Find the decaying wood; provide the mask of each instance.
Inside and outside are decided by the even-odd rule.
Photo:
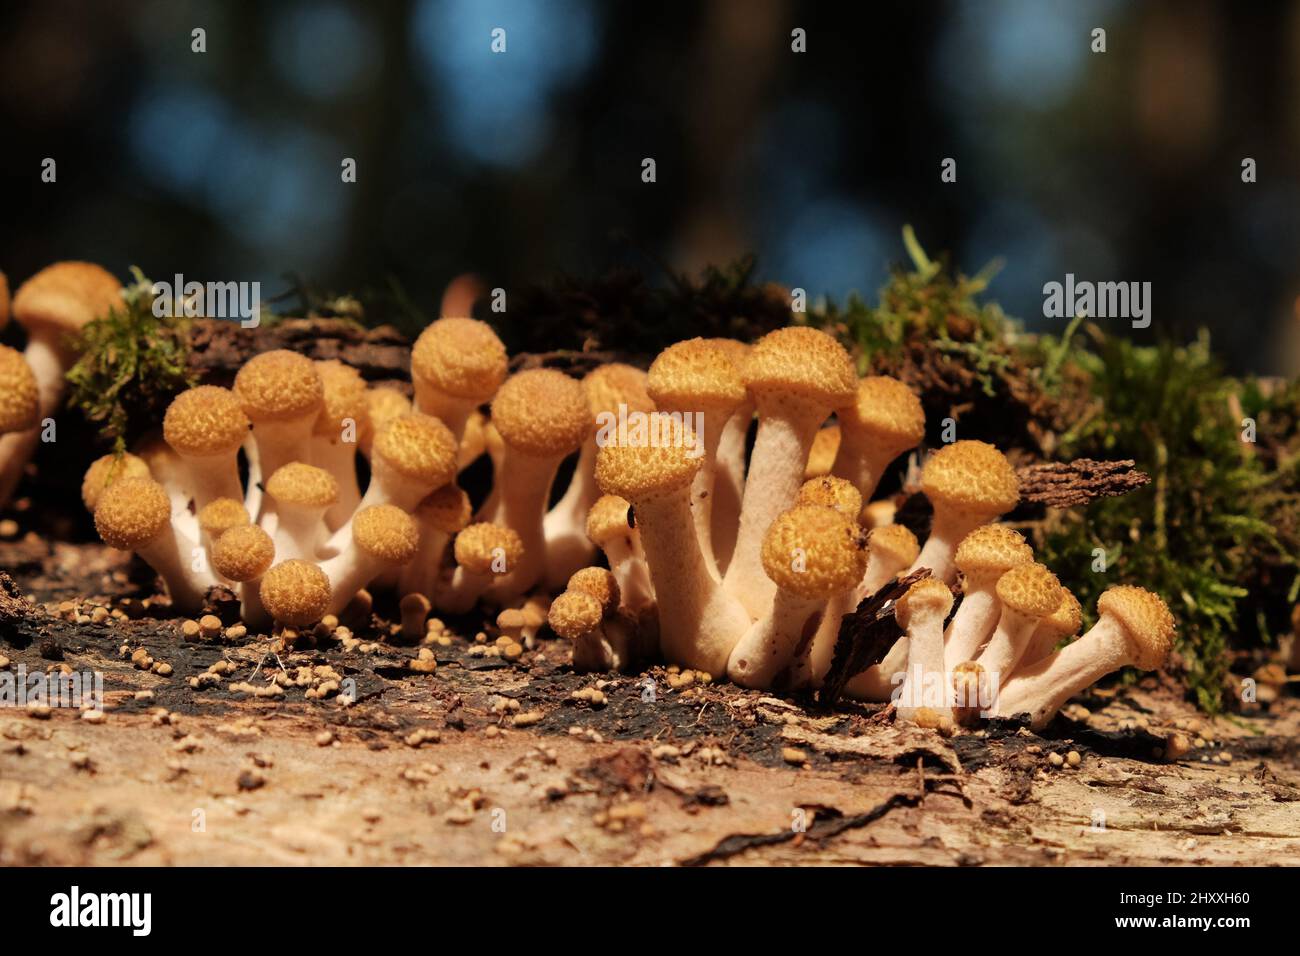
[[[1047,462],[1025,466],[1017,470],[1022,502],[1044,505],[1048,507],[1063,508],[1084,505],[1098,498],[1124,495],[1150,482],[1150,476],[1135,468],[1134,460],[1104,461],[1080,458],[1067,462]]]

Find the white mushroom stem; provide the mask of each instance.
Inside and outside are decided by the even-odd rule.
[[[864,500],[869,500],[876,489],[885,470],[897,456],[898,452],[883,451],[866,435],[855,429],[841,429],[841,443],[830,474],[848,480],[858,488]]]
[[[339,500],[326,511],[325,522],[330,531],[337,531],[357,509],[362,497],[357,475],[356,458],[356,442],[334,441],[327,437],[317,435],[312,438],[310,463],[328,472],[337,481]]]
[[[1011,677],[1020,661],[1029,640],[1040,619],[1029,616],[1003,604],[997,627],[977,660],[990,682],[991,686],[997,687],[1005,684]]]
[[[989,521],[991,517],[964,511],[952,511],[945,509],[935,509],[930,532],[917,558],[909,569],[909,573],[922,568],[929,568],[935,578],[951,585],[955,582],[957,571],[954,560],[957,547],[970,532]]]
[[[258,578],[241,583],[238,587],[241,604],[240,609],[240,617],[246,626],[256,629],[264,629],[270,627],[273,622],[262,601],[260,590],[262,578]]]
[[[544,515],[554,477],[563,457],[534,457],[508,448],[504,457],[503,470],[497,482],[501,490],[495,513],[479,519],[512,528],[523,542],[524,554],[515,567],[492,588],[494,597],[506,600],[526,593],[542,579],[549,558],[544,528]]]
[[[793,660],[805,632],[815,625],[826,602],[818,599],[809,599],[778,589],[770,611],[750,627],[731,653],[727,669],[728,678],[740,686],[758,688],[771,686],[775,679]]]
[[[64,368],[62,352],[47,336],[36,334],[30,337],[23,356],[36,381],[39,394],[39,421],[36,426],[22,431],[0,435],[0,508],[7,504],[22,478],[25,466],[32,456],[39,441],[43,420],[54,416],[59,409],[64,392]]]
[[[266,474],[261,467],[261,459],[257,443],[251,435],[244,442],[243,448],[248,468],[247,483],[247,488],[243,498],[245,507],[252,519],[256,520],[260,514],[263,495],[264,490],[262,486],[263,479]]]
[[[203,607],[207,589],[217,583],[217,578],[204,561],[202,571],[194,571],[195,557],[199,545],[187,535],[171,527],[153,540],[134,549],[134,553],[146,562],[165,582],[175,610],[182,613],[191,613]]]
[[[562,497],[546,515],[543,524],[543,532],[547,547],[546,586],[552,590],[562,589],[570,576],[578,569],[590,565],[596,549],[585,534],[586,515],[591,506],[601,495],[594,474],[597,449],[595,431],[582,443],[571,480]]]
[[[968,576],[966,580],[967,590],[947,630],[945,638],[945,666],[951,672],[959,664],[976,659],[996,628],[1001,610],[996,594],[996,578],[976,580]]]
[[[468,420],[481,403],[474,399],[453,397],[440,391],[417,377],[414,380],[415,404],[418,411],[439,419],[452,433],[458,445],[464,436]]]
[[[648,566],[640,541],[639,533],[634,529],[629,528],[627,534],[607,539],[601,548],[620,589],[620,605],[632,612],[638,613],[654,606],[655,599]]]
[[[1018,665],[1022,669],[1043,659],[1055,651],[1057,646],[1068,636],[1044,621],[1039,623],[1027,643]]]
[[[294,461],[310,462],[311,439],[318,410],[314,409],[310,414],[295,419],[258,421],[253,424],[252,434],[257,446],[261,475],[272,476],[279,468]],[[255,521],[261,515],[250,510]]]
[[[431,600],[436,599],[448,562],[448,545],[452,535],[438,528],[426,517],[417,512],[415,516],[419,524],[420,541],[414,560],[401,569],[398,584],[398,592],[405,595],[420,594]]]
[[[873,666],[854,676],[848,683],[845,690],[846,695],[854,699],[869,701],[888,701],[892,699],[895,689],[905,680],[907,664],[910,654],[910,641],[905,634],[897,640],[879,664]]]
[[[702,414],[702,429],[695,434],[702,457],[701,465],[693,481],[691,491],[691,505],[697,534],[706,568],[715,579],[721,582],[722,576],[719,570],[712,538],[712,516],[717,469],[717,455],[722,433],[731,416],[730,412],[721,412],[716,409],[705,409]]]
[[[927,708],[942,716],[951,717],[953,696],[944,664],[943,632],[944,612],[943,608],[919,608],[913,612],[907,631],[908,650],[906,674],[897,699],[897,716],[903,720],[913,720],[920,708]]]
[[[448,586],[440,591],[435,604],[441,610],[451,614],[461,614],[468,613],[501,575],[492,572],[478,573],[458,564]]]
[[[745,483],[746,450],[749,428],[754,416],[754,403],[748,398],[728,419],[721,432],[715,455],[715,470],[711,516],[711,533],[714,555],[720,574],[725,574],[734,550]]]
[[[192,491],[195,510],[199,510],[215,499],[224,497],[239,500],[243,497],[243,489],[240,480],[237,453],[208,456],[186,456],[182,459],[188,475],[188,484]]]
[[[275,519],[272,533],[277,559],[281,561],[296,558],[315,562],[318,550],[324,540],[326,530],[323,518],[326,510],[322,507],[291,504],[277,502],[273,505]]]
[[[320,567],[329,580],[331,592],[327,613],[337,614],[343,610],[357,593],[388,568],[390,564],[354,545],[339,554],[320,563]]]

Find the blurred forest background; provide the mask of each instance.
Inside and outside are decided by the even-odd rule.
[[[971,274],[996,257],[1006,262],[989,292],[1032,330],[1061,332],[1042,316],[1042,283],[1064,278],[1153,282],[1153,335],[1185,340],[1204,325],[1232,371],[1272,374],[1300,372],[1300,3],[1076,0],[830,3],[759,0],[600,3],[596,0],[408,0],[306,3],[46,0],[0,6],[0,109],[4,213],[0,265],[16,283],[55,258],[91,258],[126,278],[130,263],[156,278],[262,280],[264,296],[287,288],[287,273],[375,302],[371,319],[401,320],[382,305],[394,288],[431,314],[449,280],[470,271],[505,289],[629,263],[655,276],[757,254],[759,276],[841,300],[853,289],[873,298],[891,263],[905,259],[899,229],[910,221],[929,251],[950,251],[955,266]],[[57,160],[58,184],[40,182],[42,158]],[[340,182],[342,158],[357,159],[358,183]],[[957,159],[957,183],[939,182],[943,157]],[[1241,182],[1242,158],[1258,161],[1258,183]],[[657,160],[657,183],[641,182],[642,158]],[[807,30],[807,53],[791,52],[792,29]],[[193,28],[205,28],[207,53],[190,52]],[[1093,28],[1106,29],[1106,53],[1089,51]],[[494,27],[506,29],[506,53],[489,49]]]

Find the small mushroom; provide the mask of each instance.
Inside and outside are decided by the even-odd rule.
[[[592,505],[586,520],[586,532],[591,541],[601,549],[618,583],[624,606],[635,615],[654,607],[654,594],[638,530],[631,522],[631,507],[627,500],[615,495],[603,495]]]
[[[324,571],[314,564],[298,559],[291,559],[272,566],[261,578],[259,593],[266,610],[277,623],[296,628],[307,627],[319,621],[328,611],[332,600],[330,582]]]
[[[412,377],[416,398],[416,407],[423,413],[440,419],[450,430],[459,446],[469,416],[481,405],[491,400],[506,377],[508,366],[506,349],[493,329],[486,323],[468,317],[445,317],[432,323],[422,331],[412,348]]]
[[[1029,640],[1040,621],[1052,613],[1061,602],[1061,586],[1055,575],[1042,564],[1032,563],[1015,566],[1006,572],[997,580],[996,596],[1001,609],[998,624],[977,661],[991,680],[1000,686],[1011,677],[1020,661]]]
[[[508,575],[524,557],[525,547],[519,534],[511,528],[486,522],[469,525],[456,535],[453,545],[453,551],[457,566],[449,586],[439,594],[437,602],[439,607],[452,613],[464,613],[472,608],[498,578]]]
[[[754,419],[755,409],[752,395],[747,390],[745,398],[724,425],[717,447],[712,512],[711,537],[719,572],[725,574],[734,549],[745,482],[747,451],[750,427]],[[726,338],[713,338],[708,340],[723,351],[738,371],[742,368],[751,346],[738,340]]]
[[[925,437],[925,417],[920,401],[908,386],[894,378],[883,376],[870,376],[859,381],[855,401],[836,411],[841,430],[841,441],[831,474],[853,482],[866,500],[871,498],[885,469],[902,453],[914,447]]]
[[[953,696],[944,664],[943,629],[945,620],[952,606],[953,596],[948,586],[932,576],[913,584],[897,602],[895,616],[908,641],[908,654],[906,675],[899,690],[896,703],[898,719],[916,723],[923,710],[936,714],[941,722],[952,717]]]
[[[958,547],[954,561],[962,581],[963,600],[947,630],[945,640],[945,664],[950,671],[963,662],[975,660],[996,627],[1000,611],[996,591],[998,580],[1012,568],[1033,562],[1033,551],[1022,535],[1004,525],[990,524],[976,529],[966,536]]]
[[[249,523],[228,529],[215,539],[211,547],[211,563],[217,574],[238,584],[241,603],[240,616],[248,627],[263,628],[269,622],[270,616],[263,605],[260,591],[261,579],[274,563],[276,555],[273,540],[268,532],[256,525]]]
[[[331,473],[322,468],[300,462],[290,462],[277,469],[266,481],[265,492],[272,503],[271,512],[274,516],[274,537],[277,556],[282,560],[297,558],[314,561],[327,533],[325,517],[330,508],[339,501],[339,486]]]
[[[418,547],[419,529],[414,518],[395,505],[384,504],[364,507],[355,514],[350,522],[351,533],[348,547],[337,555],[323,562],[321,568],[328,581],[331,595],[326,613],[339,614],[359,591],[385,571],[400,568],[412,560]]]
[[[83,503],[88,511],[93,514],[101,495],[113,482],[123,478],[151,478],[151,473],[148,464],[138,456],[128,453],[123,453],[119,455],[109,454],[96,459],[87,469],[83,478],[81,489]]]
[[[246,362],[236,375],[233,390],[251,423],[261,476],[269,476],[285,464],[310,461],[311,438],[316,420],[323,406],[323,383],[314,363],[303,355],[282,349],[259,353]],[[260,520],[260,512],[250,507],[254,520]]]
[[[1058,645],[1078,634],[1082,621],[1080,602],[1068,589],[1062,586],[1060,603],[1052,613],[1040,621],[1029,641],[1019,663],[1022,668],[1041,660],[1053,652]]]
[[[239,476],[238,453],[249,434],[250,422],[237,396],[228,389],[204,384],[181,392],[170,403],[163,419],[163,439],[184,462],[188,473],[188,486],[192,492],[197,509],[217,498],[243,498],[244,492]]]
[[[338,500],[326,511],[325,522],[330,531],[337,530],[357,508],[361,499],[356,460],[360,437],[370,429],[370,406],[367,386],[359,371],[337,360],[323,360],[315,363],[322,385],[322,406],[313,426],[310,463],[327,471],[333,477],[338,489]]]
[[[468,494],[454,483],[448,483],[428,495],[416,509],[415,516],[420,528],[419,547],[414,558],[401,572],[398,591],[403,594],[421,594],[431,599],[435,598],[444,570],[450,538],[467,526],[471,519],[472,509]]]

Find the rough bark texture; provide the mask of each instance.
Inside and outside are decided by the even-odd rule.
[[[1057,508],[1085,505],[1098,498],[1123,495],[1149,483],[1151,477],[1136,468],[1134,460],[1106,461],[1080,458],[1067,462],[1046,462],[1023,467],[1017,470],[1022,503],[1032,503]]]

